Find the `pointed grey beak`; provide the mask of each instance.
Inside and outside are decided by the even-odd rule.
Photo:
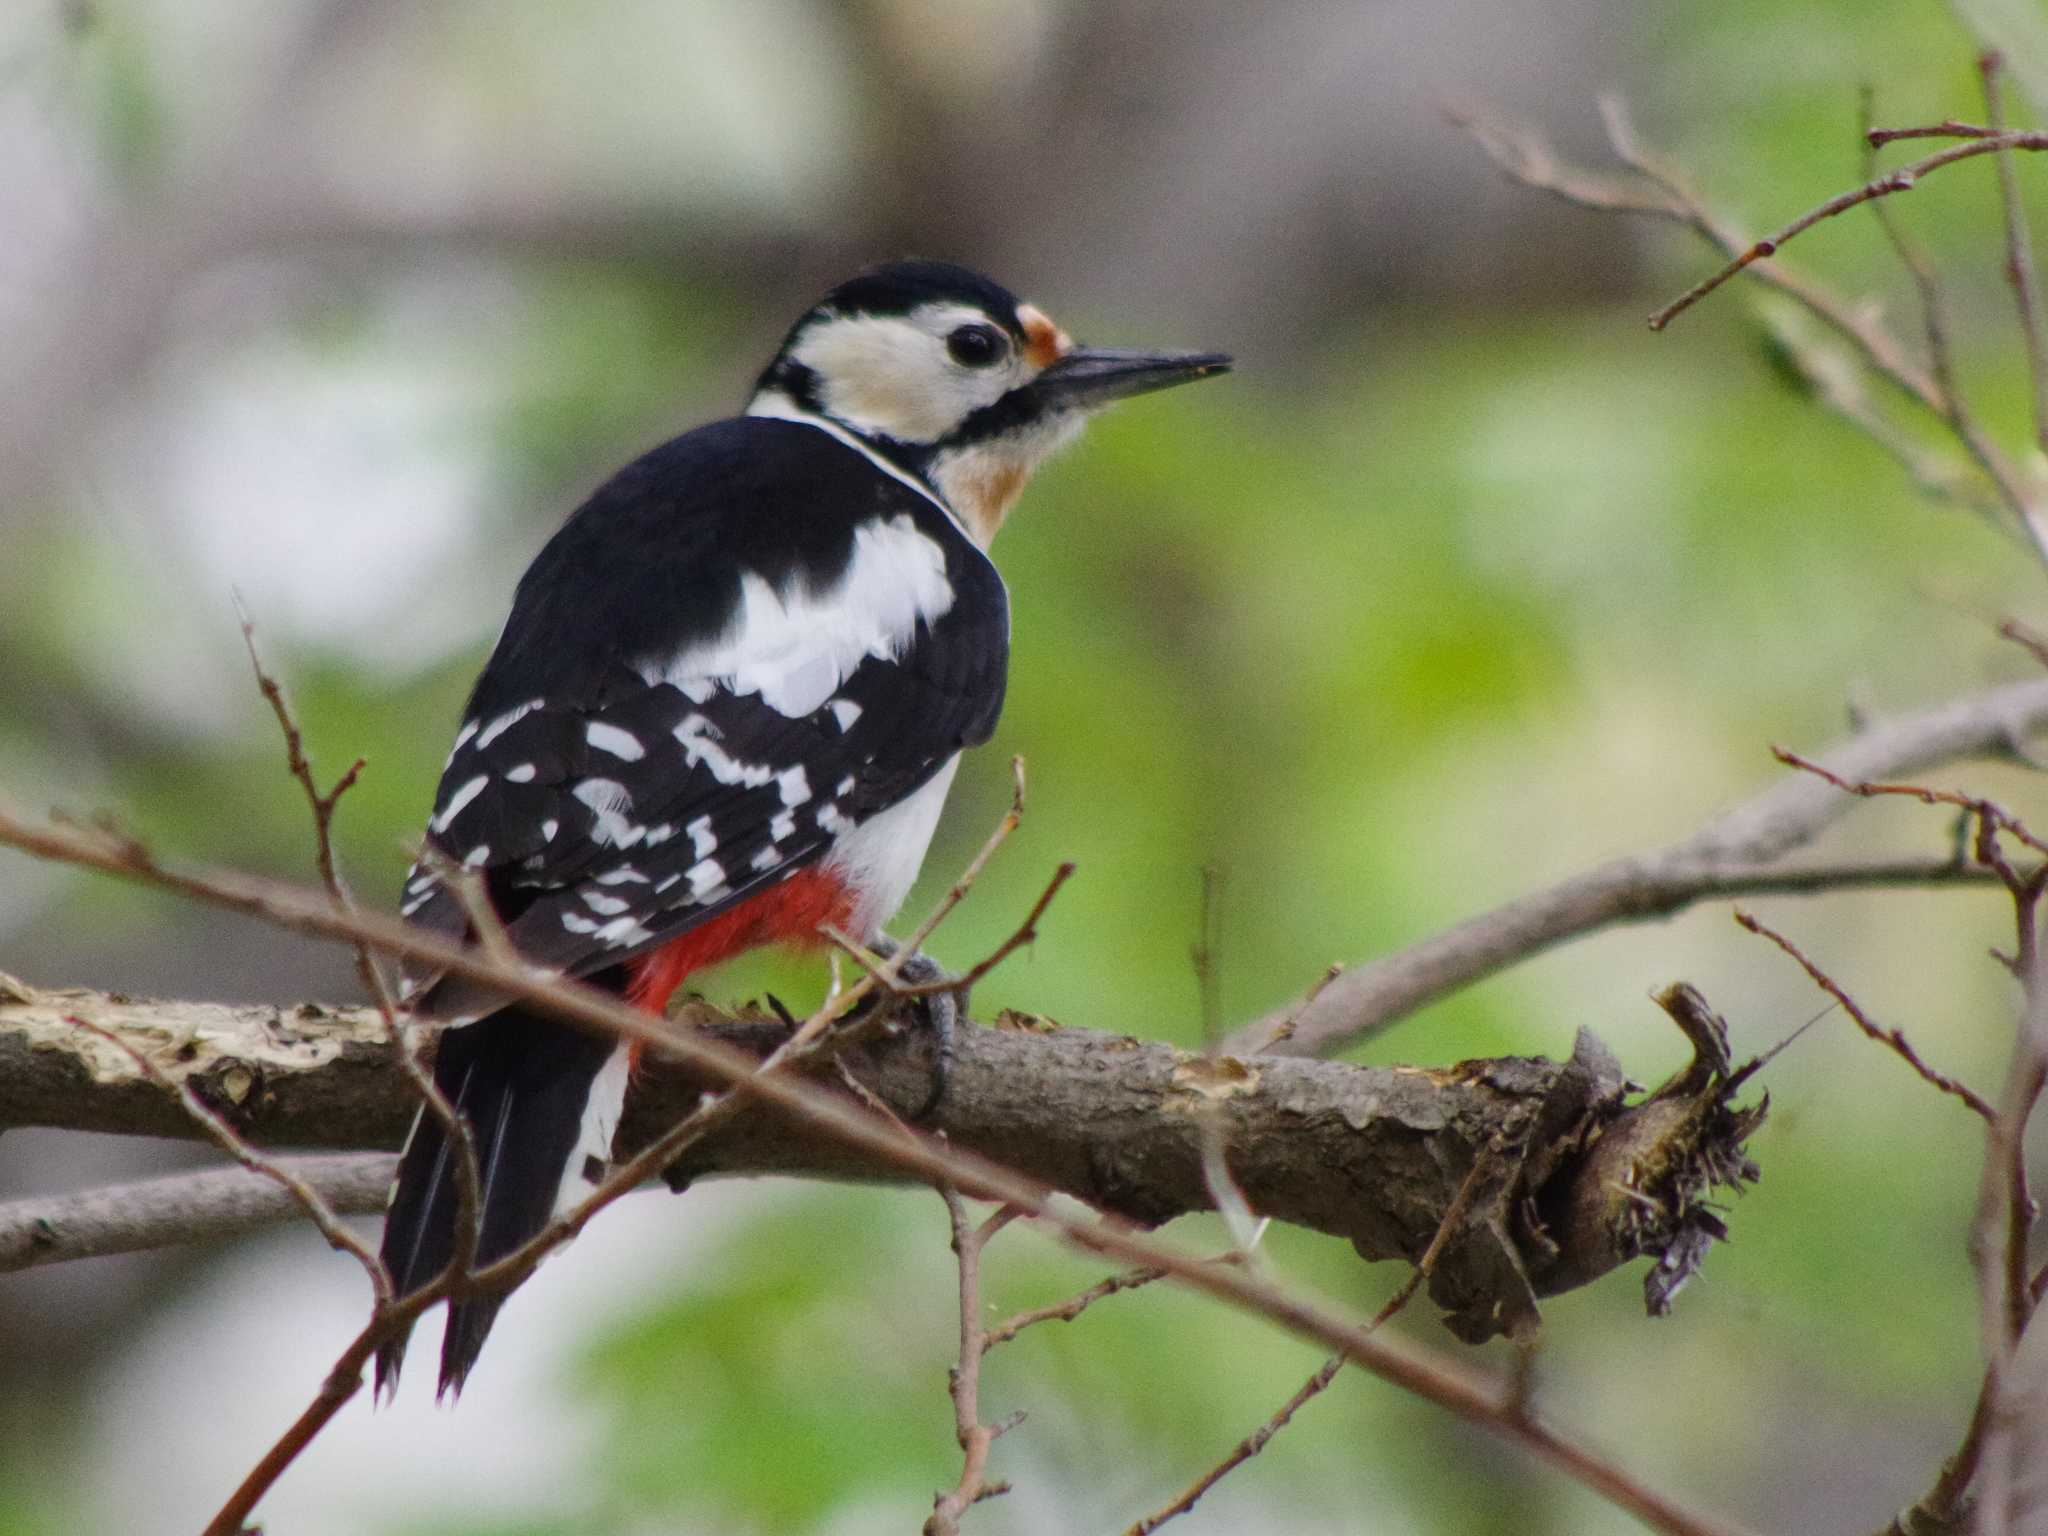
[[[1121,399],[1229,372],[1233,359],[1221,353],[1167,352],[1077,347],[1042,371],[1028,388],[1050,409],[1093,411]]]

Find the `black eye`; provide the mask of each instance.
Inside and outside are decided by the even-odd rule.
[[[999,329],[989,324],[971,323],[955,328],[947,337],[947,349],[953,360],[964,366],[978,368],[988,366],[1000,360],[1007,350],[1007,338]]]

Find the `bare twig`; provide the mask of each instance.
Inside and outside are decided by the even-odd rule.
[[[1887,1028],[1877,1025],[1844,988],[1806,955],[1796,944],[1747,912],[1737,910],[1734,918],[1741,927],[1772,942],[1803,968],[1815,984],[1835,1000],[1867,1037],[1893,1051],[1920,1077],[1941,1092],[1956,1098],[1989,1123],[1996,1120],[1996,1112],[1987,1100],[1959,1081],[1939,1072],[1927,1065],[1898,1027]]]
[[[1019,949],[1036,941],[1039,936],[1037,926],[1062,887],[1075,873],[1077,866],[1070,861],[1061,863],[1023,920],[1001,944],[959,976],[915,984],[891,980],[888,989],[894,997],[910,998],[964,989],[980,981]],[[849,950],[857,963],[864,963],[859,953]]]
[[[1324,992],[1345,970],[1343,963],[1332,963],[1308,990],[1299,1005],[1292,1011],[1279,1018],[1265,1038],[1254,1043],[1248,1042],[1243,1054],[1256,1055],[1269,1051],[1293,1037],[1301,1015],[1314,1005]]]
[[[2043,558],[2048,558],[2048,546],[2038,522],[2037,511],[2020,483],[2015,470],[1968,405],[1957,378],[1938,272],[1924,251],[1905,234],[1889,202],[1873,201],[1873,212],[1887,240],[1910,275],[1919,299],[1930,368],[1941,400],[1939,413],[1953,434],[2000,492],[2000,498]],[[1869,185],[1883,181],[1877,166],[1878,148],[1873,143],[1865,150],[1864,171]],[[1871,92],[1867,86],[1861,96],[1866,143],[1870,132]],[[1998,163],[2009,174],[2010,158],[2002,155]]]
[[[1129,1527],[1124,1536],[1145,1536],[1189,1510],[1219,1481],[1244,1462],[1259,1454],[1276,1433],[1285,1428],[1301,1407],[1328,1387],[1347,1359],[1341,1352],[1327,1360],[1279,1409],[1214,1466],[1199,1477],[1172,1502]],[[1403,1284],[1367,1325],[1367,1332],[1375,1331],[1403,1308],[1434,1271],[1447,1242],[1462,1224],[1492,1162],[1483,1149],[1474,1161],[1424,1254]]]
[[[1200,898],[1197,937],[1190,950],[1190,960],[1197,986],[1202,1041],[1206,1047],[1214,1049],[1222,1039],[1220,1000],[1220,946],[1219,935],[1222,877],[1220,866],[1212,862],[1203,864],[1200,873]]]
[[[1643,150],[1619,98],[1602,97],[1602,114],[1615,156],[1648,183],[1636,186],[1562,163],[1534,133],[1463,111],[1452,115],[1511,178],[1574,205],[1604,212],[1642,213],[1691,228],[1730,261],[1663,315],[1664,320],[1740,270],[1793,302],[1825,327],[1849,342],[1863,363],[1921,409],[1944,423],[1986,475],[2010,522],[1997,525],[2026,542],[2037,557],[2048,563],[2048,530],[2018,468],[1991,437],[1967,415],[1959,424],[1951,415],[1948,391],[1910,356],[1873,307],[1850,302],[1818,282],[1758,252],[1775,241],[1755,242],[1708,206],[1678,172]],[[1822,400],[1902,462],[1919,486],[1938,498],[1983,510],[1987,504],[1966,485],[1941,470],[1870,407],[1819,350],[1779,324],[1773,328],[1802,373],[1822,386]],[[1988,136],[1961,147],[1973,153],[2009,147]],[[1922,162],[1874,180],[1884,183],[1925,170]]]
[[[1434,1273],[1448,1242],[1462,1225],[1485,1179],[1493,1170],[1494,1160],[1483,1147],[1476,1156],[1430,1242],[1408,1277],[1375,1315],[1368,1326],[1376,1330],[1404,1308],[1421,1287]]]
[[[2021,647],[2037,662],[2048,668],[2048,635],[2019,619],[2007,618],[1998,623],[1997,632],[1999,636]]]
[[[1166,1270],[1148,1266],[1113,1274],[1060,1302],[1018,1313],[983,1334],[984,1351],[1009,1341],[1028,1328],[1046,1322],[1071,1322],[1097,1302],[1125,1291],[1140,1288],[1166,1277]]]
[[[1019,1415],[990,1426],[981,1422],[978,1393],[981,1362],[988,1346],[980,1321],[980,1257],[987,1243],[1021,1213],[1018,1208],[1005,1205],[976,1227],[958,1190],[946,1183],[938,1187],[949,1214],[952,1248],[957,1257],[959,1312],[959,1361],[949,1372],[949,1391],[954,1406],[956,1438],[963,1453],[962,1471],[955,1487],[935,1495],[933,1512],[922,1527],[926,1536],[957,1536],[960,1518],[972,1505],[1010,1491],[1007,1483],[986,1480],[987,1460],[995,1440],[1022,1419]]]
[[[374,1252],[342,1221],[323,1196],[290,1168],[251,1146],[214,1107],[203,1101],[189,1080],[172,1080],[151,1058],[119,1035],[85,1019],[75,1019],[71,1022],[125,1054],[148,1080],[179,1098],[187,1115],[204,1130],[206,1135],[249,1171],[270,1180],[291,1195],[334,1249],[350,1254],[363,1269],[372,1286],[379,1312],[391,1297],[391,1278]]]
[[[1928,805],[1951,805],[1967,812],[1991,832],[2005,832],[2036,853],[2048,858],[2048,843],[2041,840],[2013,815],[1985,798],[1909,783],[1889,782],[1866,778],[1851,778],[1781,746],[1773,746],[1772,753],[1781,763],[1811,774],[1844,793],[1863,798],[1895,797],[1912,799]],[[1980,860],[1997,873],[1998,865],[1987,852],[1980,851]]]
[[[1124,1536],[1145,1536],[1191,1509],[1213,1486],[1242,1463],[1258,1455],[1275,1435],[1285,1428],[1304,1405],[1328,1387],[1347,1359],[1341,1352],[1330,1357],[1282,1406],[1219,1462],[1168,1505],[1129,1526]]]
[[[1818,834],[1854,804],[1804,773],[1785,776],[1761,794],[1714,819],[1691,836],[1667,847],[1617,858],[1442,930],[1402,951],[1351,967],[1324,986],[1313,1004],[1296,1004],[1238,1030],[1228,1048],[1269,1041],[1277,1022],[1294,1017],[1293,1037],[1272,1047],[1285,1054],[1317,1054],[1342,1049],[1468,984],[1580,935],[1614,924],[1666,917],[1704,899],[1764,893],[1813,894],[1848,886],[1982,884],[1988,876],[1951,858],[1882,865],[1797,866],[1783,857]],[[1817,759],[1844,781],[1918,772],[1955,759],[2004,753],[2028,735],[2048,727],[2048,681],[2034,680],[1973,695],[1916,715],[1900,716],[1851,735],[1826,749]]]
[[[2041,311],[2025,207],[2019,188],[2015,155],[2001,152],[1997,159],[2006,244],[2005,268],[2026,343],[2037,443],[2048,452],[2048,342],[2044,342]],[[1978,59],[1989,129],[1978,137],[1992,137],[2005,132],[2005,115],[2000,78],[2003,60],[1996,51],[1987,51]]]
[[[1913,188],[1923,176],[1961,160],[1984,154],[2020,150],[2036,151],[2048,149],[2048,132],[2030,131],[2008,132],[1969,139],[1880,175],[1858,187],[1839,193],[1738,253],[1731,261],[1649,317],[1649,328],[1660,331],[1676,317],[1756,261],[1773,256],[1786,243],[1814,225],[1864,203]]]
[[[383,1021],[391,1050],[427,1114],[433,1117],[454,1146],[457,1202],[450,1270],[466,1273],[474,1253],[480,1216],[480,1181],[475,1140],[468,1121],[459,1116],[419,1059],[388,980],[370,944],[358,938],[353,945],[357,972]],[[366,761],[360,758],[324,793],[319,789],[303,746],[303,734],[278,679],[267,669],[256,642],[254,622],[237,592],[234,598],[240,627],[257,686],[276,718],[286,746],[288,771],[303,790],[314,822],[316,870],[336,910],[346,914],[357,910],[332,848],[332,823],[339,799],[356,781]],[[379,1297],[388,1299],[389,1277]],[[493,958],[509,959],[509,952]]]
[[[1923,138],[1957,138],[1976,139],[1992,137],[2003,130],[1999,127],[1972,124],[1952,119],[1948,119],[1936,124],[1890,129],[1870,127],[1865,130],[1866,141],[1873,147],[1879,147],[1896,141]]]

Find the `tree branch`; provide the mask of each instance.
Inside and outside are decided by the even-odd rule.
[[[1397,1020],[1469,984],[1576,937],[1613,924],[1668,917],[1699,901],[1740,895],[1817,893],[1854,885],[1989,883],[1989,873],[1953,858],[1867,864],[1787,864],[1783,857],[1816,837],[1856,803],[1808,773],[1791,773],[1682,841],[1658,850],[1618,858],[1461,922],[1390,956],[1349,967],[1300,1010],[1286,1009],[1239,1032],[1233,1043],[1265,1038],[1292,1012],[1294,1028],[1272,1048],[1284,1054],[1325,1054],[1356,1044]],[[1989,690],[1915,715],[1889,720],[1839,741],[1819,755],[1820,762],[1844,780],[1880,779],[1922,771],[1955,760],[2012,751],[2026,736],[2048,729],[2048,681],[2035,680]]]
[[[1619,1071],[1588,1047],[1572,1064],[1513,1057],[1436,1070],[1366,1068],[1317,1060],[1215,1058],[1092,1031],[1034,1026],[963,1029],[947,1094],[927,1127],[961,1147],[1086,1201],[1151,1225],[1213,1204],[1203,1176],[1202,1117],[1219,1117],[1235,1182],[1258,1213],[1346,1238],[1366,1258],[1417,1262],[1450,1216],[1430,1290],[1462,1335],[1483,1337],[1534,1318],[1535,1300],[1567,1272],[1580,1285],[1632,1255],[1619,1234],[1598,1254],[1570,1247],[1549,1258],[1518,1227],[1518,1201],[1564,1174],[1563,1142],[1617,1110]],[[141,1001],[84,990],[18,987],[0,1006],[0,1123],[191,1138],[197,1132],[175,1089],[187,1086],[250,1140],[265,1146],[395,1149],[417,1105],[373,1010]],[[209,1171],[63,1201],[33,1200],[0,1207],[0,1269],[179,1241],[210,1240],[291,1216],[287,1205],[253,1197],[244,1180]],[[736,1116],[686,1151],[667,1176],[677,1188],[704,1176],[771,1173],[857,1179],[896,1177],[887,1163],[781,1116]],[[710,1084],[701,1070],[650,1057],[636,1076],[617,1145],[622,1160],[646,1146],[695,1107]],[[840,1058],[865,1093],[897,1115],[913,1112],[928,1095],[931,1042],[916,1033],[849,1051]],[[681,1019],[713,1040],[760,1058],[784,1039],[780,1021],[692,1006]],[[342,1191],[347,1211],[374,1210],[390,1165],[375,1161],[310,1159],[314,1189]],[[1504,1149],[1482,1199],[1459,1201],[1468,1172],[1488,1147]],[[152,1203],[175,1195],[176,1219]]]
[[[182,1244],[212,1243],[244,1235],[260,1228],[305,1216],[303,1201],[267,1175],[239,1167],[222,1167],[106,1186],[70,1195],[28,1198],[0,1205],[0,1273],[41,1265]],[[274,1159],[275,1164],[321,1195],[329,1208],[341,1216],[380,1214],[396,1160],[387,1153],[342,1153]]]

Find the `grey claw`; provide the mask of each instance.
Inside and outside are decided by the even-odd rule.
[[[965,986],[952,990],[928,993],[911,1000],[909,1012],[918,1027],[927,1033],[934,1041],[934,1062],[932,1086],[924,1103],[909,1117],[917,1123],[929,1119],[943,1100],[955,1061],[958,1029],[968,1007],[968,990]],[[912,954],[897,969],[898,980],[909,986],[921,987],[949,981],[953,976],[924,953]],[[899,947],[895,941],[884,936],[871,947],[885,958],[893,958]]]

